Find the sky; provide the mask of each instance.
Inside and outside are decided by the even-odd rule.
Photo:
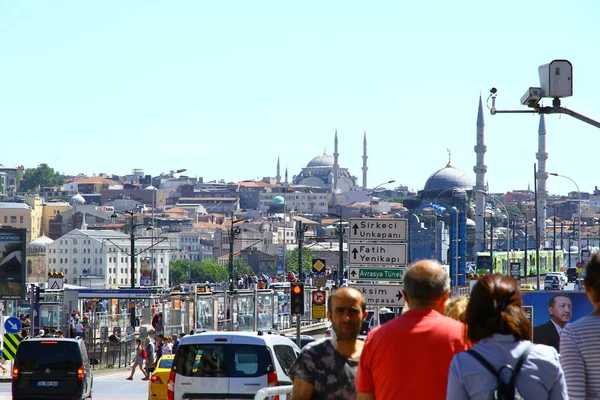
[[[474,176],[477,107],[480,93],[484,101],[487,179],[491,193],[533,187],[533,170],[537,152],[539,115],[535,114],[489,114],[486,103],[491,87],[498,88],[497,109],[526,109],[519,101],[529,86],[539,86],[538,67],[555,59],[569,59],[573,65],[574,96],[563,99],[562,105],[599,121],[600,57],[598,50],[600,2],[585,0],[575,2],[397,1],[307,1],[294,4],[277,1],[109,1],[95,2],[43,0],[34,2],[0,1],[0,126],[5,150],[0,153],[0,165],[33,167],[45,163],[62,174],[129,174],[135,167],[153,175],[185,168],[188,175],[229,182],[275,175],[278,156],[283,173],[287,167],[290,179],[316,155],[333,153],[334,132],[338,131],[340,161],[362,185],[362,138],[366,131],[368,143],[368,183],[371,188],[391,179],[414,190],[421,190],[430,175],[447,164],[449,148],[454,166]],[[546,169],[574,179],[581,191],[592,191],[599,182],[594,161],[600,130],[566,115],[547,115],[546,119],[548,160]],[[577,189],[569,179],[550,177],[547,184],[550,194],[564,194]]]

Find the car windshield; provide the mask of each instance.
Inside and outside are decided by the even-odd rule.
[[[17,355],[17,365],[27,369],[43,370],[47,368],[54,369],[76,369],[81,366],[81,358],[79,357],[78,344],[74,342],[58,341],[24,341],[19,344]]]
[[[171,369],[173,364],[174,359],[172,358],[166,359],[162,358],[158,367],[158,368],[163,369]]]

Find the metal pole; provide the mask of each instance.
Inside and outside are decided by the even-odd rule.
[[[494,274],[493,250],[493,232],[494,234],[493,225],[493,214],[490,214],[490,264],[490,273]]]
[[[338,234],[339,238],[339,252],[338,250],[339,255],[338,268],[339,283],[338,287],[342,287],[343,283],[344,275],[344,254],[343,250],[344,236],[344,229],[342,223],[341,210],[340,206],[340,211],[339,230]]]
[[[135,289],[135,244],[134,227],[135,229],[134,220],[134,215],[132,211],[131,216],[131,221],[130,244],[130,269],[131,289]],[[132,328],[135,329],[136,313],[136,304],[134,299],[130,300],[130,306],[132,302],[134,307],[130,309],[130,323]]]
[[[459,283],[459,245],[459,212],[457,209],[455,213],[456,217],[456,228],[455,233],[456,231],[455,242],[455,286],[458,287]],[[457,288],[457,292],[458,294],[458,290]]]
[[[556,208],[553,204],[554,213],[553,224],[553,272],[556,272]]]
[[[534,186],[535,208],[535,212],[536,220],[535,218],[536,246],[536,269],[537,285],[540,289],[540,258],[539,254],[540,230],[540,226],[538,208],[537,180],[537,167],[534,162]]]
[[[302,274],[303,273],[302,266],[302,254],[303,238],[304,234],[303,230],[302,221],[298,221],[298,270],[299,280],[303,283]],[[302,316],[297,314],[296,319],[296,338],[297,346],[301,349],[301,320]]]
[[[527,279],[529,275],[528,266],[528,221],[526,217],[525,219],[525,240],[524,259],[525,257],[524,264],[524,274],[526,278]],[[539,291],[539,286],[538,289]]]

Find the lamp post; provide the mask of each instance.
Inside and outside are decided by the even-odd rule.
[[[339,219],[337,225],[335,229],[335,234],[338,239],[338,277],[338,287],[341,287],[343,284],[344,272],[343,247],[345,228],[344,230],[342,212],[341,206],[339,206],[339,214],[329,213],[324,214],[335,217]]]
[[[578,247],[578,258],[579,260],[581,249],[581,224],[582,220],[581,211],[581,192],[577,183],[571,178],[567,176],[556,173],[549,173],[549,175],[553,176],[562,177],[569,180],[576,186],[578,194],[578,233],[577,237]]]
[[[132,211],[126,210],[121,212],[130,216],[130,277],[130,288],[135,290],[135,256],[136,258],[135,249],[135,237],[134,232],[136,227],[142,226],[144,224],[135,224],[135,219],[134,221],[135,213]],[[135,313],[136,309],[134,303],[134,307],[131,309],[130,316],[130,322],[133,329],[135,326],[136,317]],[[114,221],[119,217],[115,211],[110,218]]]
[[[556,272],[556,205],[553,204],[553,254],[553,272]]]
[[[153,191],[152,196],[152,220],[151,227],[147,229],[152,230],[151,235],[151,242],[150,255],[152,276],[151,277],[152,285],[155,286],[157,285],[157,275],[155,270],[153,249],[154,243],[154,238],[155,216],[155,206],[156,190],[157,190],[154,186],[150,185],[144,189]]]
[[[389,181],[382,183],[376,186],[368,195],[370,197],[369,210],[369,215],[372,216],[373,216],[372,210],[372,206],[373,196],[377,191],[377,189],[387,184],[395,183],[395,180],[389,180]]]

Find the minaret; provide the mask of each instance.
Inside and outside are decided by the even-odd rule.
[[[276,175],[276,183],[279,184],[281,183],[280,168],[280,162],[279,155],[277,160]]]
[[[476,128],[476,145],[474,148],[476,155],[476,164],[474,168],[476,175],[476,183],[474,187],[476,204],[475,223],[475,232],[474,251],[485,251],[484,221],[485,203],[485,196],[482,192],[486,192],[485,175],[487,171],[487,167],[484,162],[484,157],[486,152],[484,128],[484,119],[481,95],[480,94]]]
[[[87,230],[88,228],[88,226],[86,222],[85,215],[87,214],[83,213],[81,226],[81,230]]]
[[[538,161],[537,180],[538,202],[538,215],[539,221],[540,237],[544,237],[543,234],[546,228],[546,217],[547,213],[546,206],[546,202],[548,195],[546,183],[548,176],[546,168],[546,161],[548,157],[548,153],[546,151],[546,136],[545,119],[544,114],[540,114],[540,119],[538,133],[538,152],[535,154]]]
[[[363,165],[362,170],[363,174],[362,183],[362,188],[363,190],[367,190],[367,169],[368,171],[367,162],[368,157],[367,154],[367,146],[366,129],[364,133],[363,146]]]
[[[285,173],[285,181],[284,183],[287,187],[288,183],[288,171],[286,166]]]
[[[333,157],[334,155],[333,174],[333,185],[332,190],[334,193],[336,189],[338,189],[339,166],[339,162],[338,157],[339,157],[338,148],[338,141],[337,130],[335,131],[334,148],[334,152]]]

